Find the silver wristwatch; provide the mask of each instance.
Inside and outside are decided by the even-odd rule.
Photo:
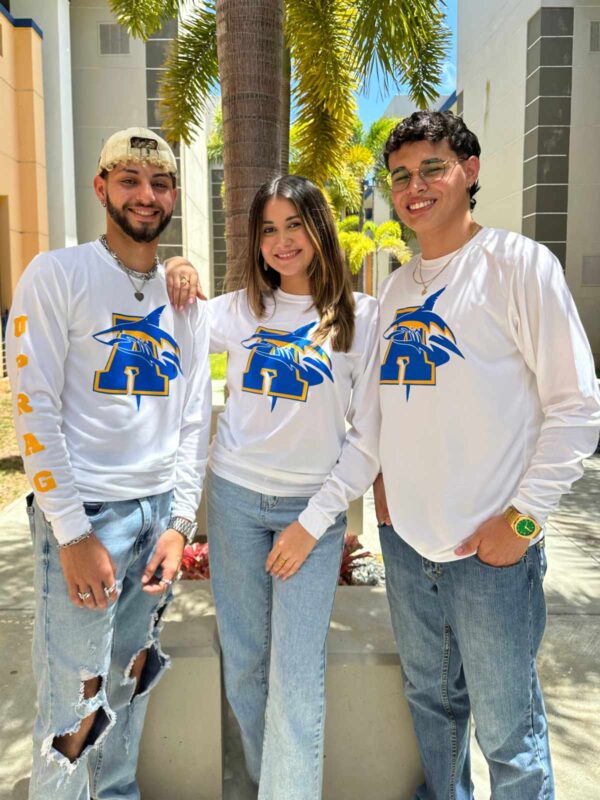
[[[195,521],[191,521],[185,518],[177,516],[171,516],[167,524],[168,529],[172,529],[183,535],[186,540],[187,544],[191,544],[193,541],[197,531],[198,526]]]

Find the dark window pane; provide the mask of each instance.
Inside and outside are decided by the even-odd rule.
[[[540,70],[540,95],[545,96],[558,96],[562,97],[571,95],[572,71],[570,68],[556,67],[542,67]]]
[[[565,38],[543,38],[540,40],[541,50],[541,57],[540,66],[570,66],[572,62],[573,39],[570,37]]]
[[[541,40],[539,40],[531,47],[527,51],[527,75],[529,75],[541,66]]]
[[[564,269],[566,263],[566,242],[541,242],[551,250],[561,263]]]
[[[149,38],[152,39],[171,39],[177,37],[177,30],[178,26],[177,19],[175,18],[166,21],[160,29]]]
[[[157,41],[149,40],[146,44],[146,63],[148,68],[158,68],[163,67],[166,57],[170,42],[158,40]]]
[[[573,30],[574,12],[573,8],[559,7],[553,8],[545,8],[541,9],[541,36],[573,36]]]
[[[540,37],[541,33],[541,9],[528,21],[527,30],[527,43],[529,47]]]

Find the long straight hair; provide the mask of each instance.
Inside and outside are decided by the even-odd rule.
[[[312,338],[315,344],[321,344],[331,336],[333,350],[345,352],[351,347],[355,328],[354,313],[355,305],[351,284],[351,278],[338,238],[335,223],[329,206],[323,194],[317,186],[303,176],[285,175],[273,179],[265,183],[259,188],[250,208],[248,227],[248,249],[243,269],[231,289],[246,289],[249,306],[258,319],[265,315],[265,295],[271,295],[280,285],[280,274],[265,263],[261,250],[264,207],[269,200],[276,197],[285,198],[293,204],[304,225],[315,252],[307,271],[313,303],[320,317],[320,322]]]

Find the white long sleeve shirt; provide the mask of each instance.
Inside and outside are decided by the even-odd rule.
[[[360,497],[373,480],[378,470],[377,445],[380,416],[377,390],[378,357],[377,348],[378,320],[376,300],[356,293],[356,332],[349,352],[333,352],[329,340],[319,347],[312,344],[311,335],[319,321],[310,296],[291,295],[279,290],[266,300],[266,316],[257,320],[248,305],[245,291],[224,295],[209,301],[212,352],[228,352],[227,381],[229,395],[224,413],[220,417],[208,464],[217,475],[252,490],[275,496],[304,496],[312,498],[298,520],[315,538],[319,538],[354,498]]]
[[[59,544],[78,538],[89,526],[82,503],[133,499],[174,489],[173,513],[193,520],[198,505],[207,456],[211,409],[207,313],[203,303],[183,314],[173,312],[167,296],[163,267],[155,278],[143,284],[144,300],[136,300],[130,281],[98,241],[39,255],[26,269],[17,288],[7,329],[7,363],[13,394],[17,434],[26,472],[41,508],[52,527]]]
[[[415,259],[389,277],[380,292],[380,392],[382,411],[380,454],[389,511],[396,532],[423,556],[441,562],[457,559],[454,549],[482,523],[511,504],[543,525],[563,494],[582,473],[581,460],[595,450],[600,422],[600,400],[591,352],[559,262],[546,247],[513,233],[484,227],[431,284],[424,297],[414,277]],[[422,280],[429,282],[447,261],[448,257],[422,262]]]

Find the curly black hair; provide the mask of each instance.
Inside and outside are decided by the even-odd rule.
[[[436,142],[446,140],[451,148],[459,158],[467,158],[471,156],[480,156],[481,149],[477,136],[468,128],[460,116],[455,116],[452,112],[426,111],[417,111],[404,119],[392,130],[385,145],[383,154],[386,166],[389,170],[389,156],[407,142],[426,141]],[[475,207],[476,201],[473,196],[481,189],[478,180],[469,189],[471,210]]]

